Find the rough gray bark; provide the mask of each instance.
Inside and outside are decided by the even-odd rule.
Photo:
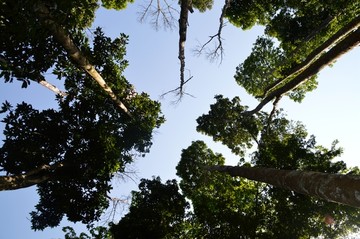
[[[302,83],[304,82],[312,76],[318,73],[322,69],[326,66],[330,64],[355,47],[359,45],[360,41],[360,28],[357,28],[357,30],[351,33],[335,46],[329,50],[329,51],[322,55],[315,61],[290,81],[281,87],[275,90],[270,93],[260,102],[256,108],[250,111],[244,112],[249,115],[254,114],[258,112],[268,103],[274,99],[280,97],[290,91],[294,89]]]
[[[335,202],[351,206],[360,208],[360,176],[350,175],[330,174],[317,172],[289,170],[282,170],[270,168],[261,168],[233,166],[209,166],[205,168],[210,171],[215,171],[227,173],[234,177],[238,176],[253,180],[270,184],[277,187],[324,199],[328,201]]]
[[[125,113],[131,117],[131,113],[129,112],[127,108],[117,97],[110,87],[106,83],[105,81],[93,65],[90,64],[88,60],[74,43],[69,35],[65,31],[61,26],[58,26],[54,20],[52,20],[51,14],[47,7],[44,4],[40,3],[34,7],[35,11],[47,26],[56,41],[65,49],[68,54],[69,58],[75,63],[77,67],[83,70],[89,74],[101,87],[111,98]]]
[[[51,165],[44,165],[36,169],[32,170],[27,173],[17,175],[5,176],[0,176],[0,191],[11,190],[15,190],[32,186],[46,181],[50,179],[51,176],[53,171],[60,168],[64,166],[61,162],[57,164]]]

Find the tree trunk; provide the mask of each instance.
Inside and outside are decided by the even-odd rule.
[[[106,83],[105,81],[93,65],[91,65],[86,57],[82,53],[74,43],[71,38],[64,30],[61,26],[58,26],[54,20],[52,20],[51,14],[47,7],[43,3],[39,3],[35,8],[35,12],[39,13],[39,16],[47,26],[56,41],[61,45],[62,45],[68,54],[69,58],[75,63],[77,67],[83,70],[89,74],[101,87],[111,98],[125,113],[131,117],[131,113],[129,112],[127,108],[117,97],[110,87]]]
[[[180,61],[180,81],[179,92],[181,96],[183,93],[183,87],[185,83],[185,78],[184,74],[185,70],[185,45],[187,34],[188,20],[189,4],[188,0],[181,0],[180,10],[179,25],[179,53],[178,57]]]
[[[296,74],[308,67],[308,66],[322,55],[325,51],[338,42],[351,32],[357,29],[360,25],[360,16],[358,16],[351,21],[342,28],[339,30],[327,40],[317,48],[310,53],[304,61],[293,68],[289,71],[283,79],[280,79],[267,87],[264,92],[263,97],[265,97],[268,93],[271,90],[278,85],[283,82],[291,76]]]
[[[294,89],[309,78],[314,75],[318,73],[321,69],[330,64],[342,56],[342,55],[351,50],[355,47],[359,45],[360,41],[360,27],[357,30],[351,33],[345,38],[335,46],[327,52],[319,57],[319,58],[308,67],[290,81],[281,87],[273,91],[266,96],[258,105],[255,109],[254,109],[245,113],[251,115],[258,112],[269,102],[277,97],[280,97],[286,93]]]
[[[234,177],[238,176],[253,180],[270,184],[274,186],[307,195],[321,198],[326,200],[360,208],[360,176],[351,175],[331,174],[307,171],[287,170],[282,170],[270,168],[261,168],[233,166],[209,166],[205,168],[210,171],[218,171],[227,173]]]
[[[37,77],[30,79],[37,82],[41,85],[47,88],[52,91],[58,95],[62,97],[66,96],[68,94],[65,92],[60,90],[60,89],[46,81],[44,77],[43,76],[39,74]],[[11,66],[9,62],[5,60],[6,59],[2,56],[0,56],[0,63],[6,66],[9,66],[10,69],[16,77],[23,76],[21,77],[25,77],[26,75],[25,71],[22,70],[22,69]]]
[[[44,165],[27,173],[17,175],[5,176],[0,176],[0,191],[11,190],[15,190],[32,186],[46,181],[50,179],[53,171],[60,168],[64,166],[61,162],[53,165]]]

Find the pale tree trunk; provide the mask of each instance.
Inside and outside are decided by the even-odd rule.
[[[38,83],[43,86],[52,91],[56,94],[62,97],[68,96],[67,95],[67,93],[63,91],[60,90],[60,89],[53,85],[48,82],[49,81],[43,80],[39,80]]]
[[[47,81],[45,79],[42,75],[39,75],[38,79],[33,79],[31,80],[35,80],[41,85],[52,91],[58,95],[62,97],[64,97],[68,94],[67,93],[61,90],[54,85],[51,84]],[[26,75],[26,73],[21,69],[14,67],[12,67],[11,71],[15,73],[15,77],[18,74],[22,75]],[[4,57],[0,56],[0,63],[4,65],[10,65],[8,61],[6,61]]]
[[[314,62],[295,77],[284,85],[268,94],[258,105],[255,109],[254,109],[245,113],[251,115],[258,112],[268,103],[274,99],[281,96],[294,89],[298,86],[303,83],[312,76],[318,73],[321,69],[335,61],[347,52],[358,46],[360,42],[360,28],[359,28],[351,33],[335,46],[329,50],[329,51],[322,55]]]
[[[48,28],[54,37],[57,42],[65,49],[68,54],[69,58],[74,62],[77,67],[83,70],[89,74],[101,87],[111,98],[125,113],[131,117],[131,114],[127,108],[117,97],[110,87],[106,83],[105,81],[93,65],[90,64],[88,60],[74,43],[69,35],[65,31],[61,26],[57,25],[55,21],[52,19],[51,14],[49,10],[43,3],[39,3],[35,8],[35,12],[39,14],[39,16],[48,27]]]
[[[335,202],[351,206],[360,208],[360,176],[352,175],[331,174],[308,171],[286,170],[282,170],[270,168],[230,166],[207,166],[206,169],[212,171],[224,172],[234,177],[238,176],[253,180],[270,184],[277,187],[297,192],[298,193],[321,198],[327,201]]]
[[[64,166],[61,162],[53,165],[44,165],[40,167],[23,174],[14,175],[8,176],[0,176],[0,191],[11,190],[15,190],[23,188],[31,187],[32,186],[46,181],[50,179],[53,172],[58,169]]]

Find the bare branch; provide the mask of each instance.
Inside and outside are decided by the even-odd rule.
[[[188,82],[194,77],[192,76],[185,81],[184,81],[183,85],[176,88],[172,90],[166,92],[161,95],[160,96],[161,99],[165,97],[167,95],[171,93],[174,93],[177,98],[178,99],[172,102],[174,104],[175,104],[179,103],[182,99],[183,96],[186,95],[190,96],[194,98],[196,97],[190,94],[185,92],[184,89],[184,85]]]
[[[156,30],[159,30],[162,26],[164,29],[168,29],[172,30],[175,26],[176,18],[174,17],[175,13],[179,13],[177,9],[175,8],[170,4],[169,4],[167,0],[156,0],[151,0],[145,5],[140,5],[141,10],[138,13],[138,20],[142,23],[147,21],[148,17],[150,17],[151,18],[150,23]]]
[[[230,5],[231,0],[225,0],[225,1],[219,20],[219,27],[217,33],[211,36],[209,36],[209,40],[205,43],[201,45],[200,45],[194,50],[195,54],[199,56],[203,54],[205,54],[207,58],[211,61],[214,61],[220,58],[220,63],[221,65],[224,56],[223,39],[221,36],[223,28],[227,25],[224,22],[225,15],[227,9]],[[215,38],[216,42],[213,49],[209,49],[208,46]]]
[[[109,197],[108,195],[108,198],[111,204],[110,209],[108,209],[106,213],[104,215],[104,220],[101,220],[105,223],[103,224],[109,224],[107,223],[113,222],[115,223],[118,218],[120,218],[123,213],[129,206],[131,197],[129,196],[122,196],[121,198],[117,197]]]

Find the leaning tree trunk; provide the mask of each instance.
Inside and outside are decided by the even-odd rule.
[[[64,165],[63,163],[56,163],[58,164],[48,165],[44,165],[40,167],[23,174],[14,175],[6,176],[0,176],[0,191],[11,190],[15,190],[23,188],[31,187],[32,186],[46,181],[50,179],[54,172],[56,170],[65,166]]]
[[[94,66],[90,64],[88,60],[74,43],[71,38],[64,30],[60,25],[59,27],[53,19],[52,20],[51,14],[48,8],[44,4],[40,3],[35,6],[35,10],[39,15],[39,16],[47,26],[56,41],[65,49],[68,54],[69,58],[75,63],[77,67],[83,70],[89,74],[101,87],[111,98],[125,113],[131,117],[131,113],[129,112],[127,108],[118,98],[99,73]]]
[[[352,175],[331,174],[308,171],[286,170],[282,170],[270,168],[263,168],[232,166],[209,166],[205,168],[210,171],[218,171],[227,173],[234,177],[238,176],[253,180],[270,184],[277,187],[324,199],[328,201],[335,202],[355,207],[360,207],[360,176]]]
[[[255,109],[246,112],[246,114],[250,115],[254,114],[258,112],[268,103],[274,99],[280,97],[290,91],[294,89],[298,86],[303,83],[312,76],[318,73],[321,69],[335,61],[347,52],[358,46],[360,42],[360,28],[357,28],[357,30],[351,33],[330,50],[321,56],[309,66],[291,80],[279,88],[269,93],[258,105]]]
[[[345,37],[350,33],[360,27],[360,16],[358,16],[355,18],[338,31],[327,40],[309,54],[304,61],[297,65],[288,72],[284,78],[280,79],[267,87],[264,91],[263,98],[273,89],[280,84],[290,77],[297,74],[305,69],[310,66],[310,65],[330,48]]]

